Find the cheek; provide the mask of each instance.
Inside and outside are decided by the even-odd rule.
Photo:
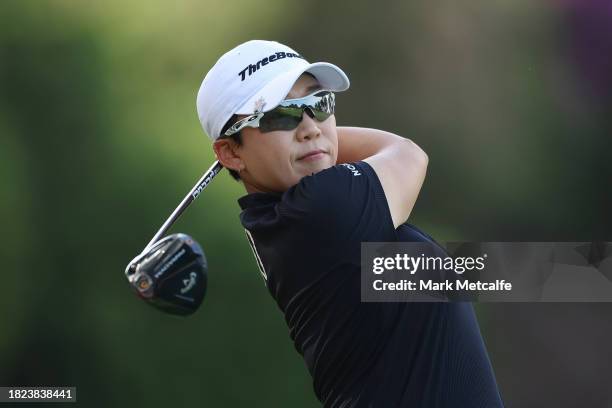
[[[322,130],[324,135],[327,137],[330,149],[330,157],[332,160],[334,165],[336,164],[338,152],[338,139],[336,125],[335,116],[331,116],[328,120],[324,122],[325,125]]]
[[[271,132],[263,134],[257,134],[255,138],[245,139],[245,148],[243,154],[243,158],[247,167],[254,177],[261,179],[272,177],[276,179],[282,178],[290,172],[290,162],[291,152],[290,135],[280,134],[286,132]]]

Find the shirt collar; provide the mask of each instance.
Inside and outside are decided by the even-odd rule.
[[[282,194],[278,193],[267,193],[257,192],[255,193],[251,193],[239,198],[238,202],[242,210],[263,205],[279,202],[281,200]]]

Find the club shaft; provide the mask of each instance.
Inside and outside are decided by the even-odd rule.
[[[217,160],[212,165],[203,175],[192,189],[184,198],[178,206],[160,228],[142,252],[145,252],[162,237],[188,207],[210,183],[223,167]]]

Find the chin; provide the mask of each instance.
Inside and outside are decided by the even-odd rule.
[[[335,165],[335,162],[332,162],[331,157],[322,160],[310,163],[303,163],[300,167],[296,169],[301,176],[300,178],[314,174],[315,174],[321,171],[329,168]]]
[[[329,168],[333,166],[334,164],[335,163],[327,162],[325,163],[319,163],[315,166],[313,166],[312,174],[313,172],[313,174]]]

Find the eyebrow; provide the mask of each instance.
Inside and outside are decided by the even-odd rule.
[[[319,83],[314,83],[316,84],[312,84],[305,89],[305,95],[309,95],[310,94],[316,90],[323,89]],[[291,94],[291,92],[287,95],[286,99],[295,99],[300,97],[298,96],[290,96]]]

